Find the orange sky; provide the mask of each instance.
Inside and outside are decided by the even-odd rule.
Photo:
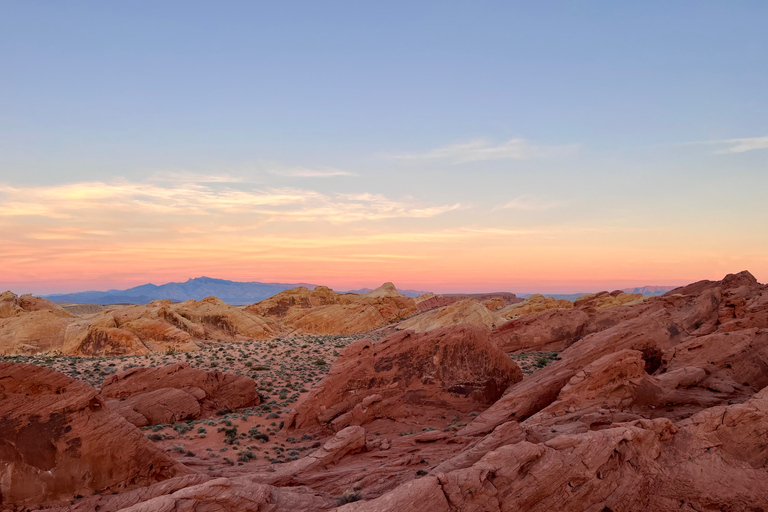
[[[648,214],[617,224],[613,218],[554,222],[540,211],[539,222],[528,221],[525,227],[517,228],[493,206],[440,203],[423,204],[411,199],[392,199],[378,195],[325,194],[309,189],[214,186],[191,178],[188,182],[117,181],[73,183],[53,186],[1,187],[0,222],[5,241],[0,248],[0,287],[19,292],[43,293],[128,287],[149,282],[157,284],[205,275],[224,279],[316,283],[344,289],[375,286],[387,280],[402,288],[441,291],[589,291],[627,286],[681,284],[700,279],[718,279],[727,273],[748,269],[763,283],[768,277],[768,253],[765,237],[743,226],[720,227],[705,223],[680,225],[661,221]],[[517,212],[511,219],[524,220],[526,212]],[[713,229],[717,229],[717,243],[713,243]]]

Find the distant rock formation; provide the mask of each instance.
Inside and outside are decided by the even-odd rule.
[[[67,354],[93,356],[108,356],[138,354],[171,350],[197,350],[194,340],[216,340],[241,341],[249,339],[264,339],[274,336],[279,329],[278,325],[213,297],[197,301],[191,300],[181,303],[172,303],[168,300],[153,302],[145,306],[129,306],[110,309],[90,318],[78,320],[68,327],[62,351]]]
[[[562,299],[558,300],[553,297],[545,297],[540,294],[533,294],[522,302],[513,304],[504,308],[497,313],[505,318],[513,318],[527,315],[536,314],[552,309],[572,309],[573,305],[570,301]]]
[[[417,316],[399,323],[396,327],[401,330],[410,329],[416,332],[423,332],[439,328],[453,326],[460,324],[471,324],[485,329],[489,331],[506,322],[504,318],[491,310],[485,305],[471,298],[465,298],[446,306],[427,311]]]
[[[479,302],[484,303],[491,300],[496,306],[500,300],[503,304],[502,307],[521,302],[524,300],[509,292],[482,293],[476,294],[453,294],[437,295],[431,292],[417,296],[416,301],[419,311],[424,311],[435,308],[449,305],[464,299],[473,299]]]
[[[60,349],[64,342],[66,327],[75,320],[75,316],[53,303],[47,300],[26,295],[19,296],[7,291],[0,295],[0,355],[27,354],[32,354],[44,351]]]
[[[392,283],[386,283],[380,287],[361,295],[350,293],[337,293],[326,287],[318,287],[311,291],[302,287],[282,292],[262,302],[246,307],[244,311],[270,318],[279,319],[280,323],[301,333],[320,334],[352,334],[366,332],[406,318],[418,312],[413,298],[400,294]]]

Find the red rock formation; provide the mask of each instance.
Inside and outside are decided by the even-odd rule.
[[[211,416],[221,410],[233,410],[257,405],[259,400],[255,381],[248,377],[217,372],[208,372],[192,368],[184,364],[173,364],[162,367],[152,368],[134,368],[121,373],[109,376],[105,379],[101,389],[101,395],[108,400],[107,405],[137,426],[142,426],[159,423],[169,423]]]
[[[436,295],[430,292],[430,293],[421,295],[415,299],[416,304],[419,311],[426,311],[432,309],[449,305],[461,300],[459,297],[451,297],[443,295]]]
[[[348,346],[322,381],[285,421],[291,431],[278,434],[308,434],[323,441],[320,449],[281,465],[251,464],[233,467],[221,478],[185,476],[117,495],[87,498],[73,508],[77,512],[111,511],[190,510],[325,510],[335,506],[331,496],[340,496],[339,503],[360,499],[336,509],[346,511],[570,511],[593,510],[597,512],[764,510],[768,501],[768,313],[768,286],[761,285],[746,272],[715,282],[701,282],[634,304],[598,310],[596,303],[570,311],[551,311],[518,320],[493,334],[500,343],[526,350],[563,343],[559,360],[525,378],[479,327],[462,325],[422,333],[399,332],[376,343],[364,340]]]
[[[154,301],[149,304],[114,308],[100,313],[94,317],[80,320],[69,326],[62,349],[66,354],[92,356],[109,356],[143,354],[168,350],[198,350],[194,340],[232,340],[263,339],[273,336],[280,327],[275,323],[227,304],[213,296],[199,301],[189,300],[182,303],[172,303],[168,300]]]
[[[428,476],[405,483],[375,499],[348,504],[341,511],[413,510],[427,506],[436,511],[469,510],[663,511],[670,510],[762,510],[768,502],[768,378],[767,287],[758,284],[748,273],[742,273],[714,283],[699,283],[632,307],[633,311],[619,314],[605,327],[587,335],[560,354],[561,360],[512,386],[503,397],[459,433],[474,438],[462,451],[435,467]],[[413,496],[419,496],[419,504],[414,506]]]
[[[439,328],[453,326],[460,324],[471,324],[485,329],[489,331],[505,322],[503,318],[490,310],[484,305],[471,298],[466,298],[449,305],[428,311],[399,323],[396,327],[401,330],[408,329],[418,332],[423,332]]]
[[[605,291],[593,294],[589,294],[578,297],[573,303],[573,308],[584,308],[605,309],[621,305],[638,303],[643,300],[643,295],[639,293],[633,294],[624,292],[620,290],[609,292]]]
[[[517,297],[514,293],[505,292],[478,294],[462,294],[436,295],[430,292],[419,296],[415,300],[418,310],[423,311],[446,306],[465,299],[472,299],[482,303],[494,304],[488,308],[492,311],[497,311],[497,306],[503,307],[522,302],[524,299]]]
[[[294,418],[286,424],[297,428],[329,424],[337,431],[348,425],[361,425],[377,417],[405,417],[413,411],[430,407],[441,408],[453,407],[468,412],[480,405],[488,405],[497,400],[509,385],[522,379],[521,371],[512,361],[490,343],[484,330],[470,325],[460,325],[419,334],[408,331],[394,334],[376,343],[364,339],[346,347],[332,367],[329,375],[297,409]]]
[[[32,354],[42,351],[59,349],[63,343],[66,328],[76,318],[61,308],[47,300],[26,295],[18,296],[8,291],[0,294],[0,355],[27,354]]]
[[[0,362],[0,480],[0,507],[19,507],[67,498],[75,494],[89,495],[94,491],[115,491],[138,486],[144,486],[191,471],[156,449],[135,427],[107,408],[93,388],[56,372],[32,365]]]
[[[406,318],[416,313],[417,309],[414,299],[400,294],[392,283],[386,283],[380,287],[362,295],[354,293],[339,294],[325,287],[317,287],[313,292],[301,287],[281,292],[270,298],[245,308],[249,312],[260,315],[270,315],[284,325],[303,333],[322,334],[350,334],[366,332]]]

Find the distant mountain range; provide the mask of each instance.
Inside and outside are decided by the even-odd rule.
[[[306,283],[282,283],[240,282],[206,277],[190,278],[185,282],[173,282],[160,285],[146,284],[123,290],[93,291],[47,295],[43,297],[54,302],[65,303],[98,304],[102,305],[113,304],[147,304],[151,301],[169,299],[175,302],[182,302],[190,299],[199,300],[209,296],[215,296],[230,304],[237,305],[246,305],[261,301],[282,291],[300,286],[312,289],[318,285]],[[410,290],[398,290],[403,294],[414,297],[426,292]],[[352,291],[356,293],[365,293],[372,290],[366,288]]]
[[[46,295],[45,298],[54,302],[92,304],[146,304],[154,300],[170,299],[175,302],[181,302],[189,299],[200,300],[209,296],[215,296],[230,304],[243,305],[255,303],[285,290],[299,286],[304,286],[311,289],[318,285],[306,283],[282,283],[240,282],[206,277],[190,278],[185,282],[173,282],[160,285],[146,284],[123,290],[93,291]],[[645,295],[660,295],[675,288],[675,286],[646,286],[624,289],[627,293],[641,293]],[[574,294],[544,294],[559,299],[573,300],[587,293],[576,293]],[[397,290],[403,294],[413,298],[428,292],[416,290]],[[361,294],[371,291],[370,287],[348,291]],[[532,294],[516,294],[520,297],[525,298]]]
[[[147,284],[124,290],[90,291],[65,294],[56,294],[43,297],[54,302],[64,302],[94,304],[117,304],[121,303],[138,304],[146,304],[154,300],[165,299],[181,302],[190,299],[199,300],[209,296],[215,296],[230,304],[237,305],[245,305],[260,301],[282,291],[299,286],[313,288],[318,285],[303,283],[281,283],[241,282],[205,277],[191,278],[185,282],[174,282],[161,285]]]

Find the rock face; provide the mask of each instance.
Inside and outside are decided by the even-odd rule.
[[[431,292],[418,296],[415,300],[418,311],[425,311],[439,307],[450,305],[460,300],[458,297],[450,297],[442,295],[436,295]]]
[[[154,447],[141,432],[107,407],[94,389],[59,373],[32,365],[0,362],[0,480],[0,507],[19,507],[70,497],[75,494],[89,495],[93,491],[114,491],[139,486],[146,486],[165,479],[192,472]]]
[[[612,300],[598,294],[573,309],[554,309],[516,319],[489,333],[482,327],[464,324],[423,332],[399,331],[377,342],[361,340],[346,347],[323,380],[291,412],[283,410],[285,431],[270,432],[274,448],[304,445],[307,451],[278,465],[262,459],[223,469],[223,475],[187,474],[153,483],[147,476],[129,481],[147,487],[89,497],[55,512],[168,511],[286,511],[313,510],[422,512],[548,510],[609,512],[660,511],[766,511],[768,490],[768,288],[744,271],[715,282],[701,281],[654,298],[601,309]],[[45,464],[40,450],[52,436],[38,434],[37,423],[53,423],[56,416],[37,413],[69,402],[75,394],[57,388],[57,374],[48,371],[33,387],[14,391],[12,401],[0,396],[0,408],[12,416],[28,405],[17,425],[3,418],[0,428],[14,425],[0,436],[0,487],[3,500],[36,479],[50,478],[46,472],[17,473],[17,487],[6,478],[26,460],[55,474],[81,471],[65,454]],[[560,343],[559,359],[525,377],[498,346],[529,352]],[[100,465],[88,475],[124,475],[131,463],[112,450],[91,465]],[[183,389],[182,385],[149,384],[169,378],[160,372],[142,376],[141,393]],[[90,432],[100,412],[87,412],[90,402],[75,408],[78,428]],[[65,496],[47,481],[33,490],[46,497]],[[197,460],[195,455],[179,459],[201,468],[214,464],[216,457]],[[66,453],[73,430],[52,443]],[[42,388],[57,401],[42,403],[33,390]],[[0,371],[0,393],[14,388]],[[20,509],[32,497],[2,502]],[[180,404],[178,409],[204,407],[202,400]],[[119,420],[127,433],[137,431],[125,421]],[[145,402],[161,402],[162,394]]]
[[[620,290],[609,292],[605,291],[594,294],[583,295],[577,298],[573,303],[573,308],[592,308],[600,310],[622,305],[640,303],[643,299],[643,295],[639,293],[626,293]]]
[[[569,511],[764,510],[768,499],[768,325],[768,289],[745,272],[714,282],[701,282],[631,306],[612,307],[610,321],[598,310],[580,311],[583,324],[591,330],[560,354],[561,360],[510,387],[504,396],[458,433],[472,440],[463,450],[433,468],[427,476],[406,483],[374,499],[348,504],[341,511],[417,510],[426,507],[435,511],[472,510],[564,510]],[[549,321],[545,313],[536,317],[540,323]],[[419,505],[414,505],[413,496],[419,496]]]
[[[282,292],[266,300],[247,307],[246,311],[278,320],[281,324],[301,333],[322,334],[350,334],[366,332],[409,317],[417,312],[416,304],[413,298],[400,294],[392,283],[386,283],[380,287],[362,295],[353,293],[339,294],[325,287],[318,287],[311,291],[303,287],[296,288]]]
[[[523,302],[523,300],[512,293],[506,292],[471,294],[462,294],[436,295],[430,292],[419,296],[415,300],[419,312],[449,305],[464,299],[473,299],[485,305],[492,311],[496,311],[513,304]]]
[[[42,351],[52,350],[60,348],[64,341],[64,334],[67,327],[76,317],[47,300],[26,295],[18,296],[8,291],[0,294],[0,355],[21,354],[32,354]]]
[[[411,331],[396,333],[374,344],[368,340],[362,340],[346,347],[332,367],[330,373],[297,409],[293,419],[286,424],[300,428],[315,425],[328,425],[337,431],[349,425],[361,425],[379,417],[404,417],[428,407],[445,408],[449,406],[469,412],[479,405],[488,405],[497,400],[508,386],[522,379],[521,371],[512,361],[490,343],[485,330],[471,325],[461,325],[418,334]]]
[[[573,309],[573,304],[567,300],[558,300],[551,297],[545,297],[540,294],[534,294],[529,297],[523,302],[513,304],[502,309],[498,313],[505,318],[510,319],[528,315],[541,313],[548,310],[557,309]]]
[[[453,326],[460,324],[472,324],[489,331],[506,322],[501,316],[493,312],[489,308],[473,299],[467,298],[443,307],[437,308],[397,324],[397,329],[410,329],[420,333],[438,328]]]
[[[244,376],[199,370],[184,364],[173,364],[162,367],[152,368],[135,368],[105,378],[100,394],[108,400],[107,406],[124,417],[136,426],[143,426],[160,423],[171,423],[200,418],[208,417],[221,410],[234,410],[259,404],[259,398],[254,380]]]
[[[575,303],[539,296],[531,296],[532,301],[514,305],[499,311],[500,315],[513,320],[499,326],[490,337],[505,351],[510,352],[526,350],[537,351],[563,350],[586,335],[605,329],[641,312],[642,309],[628,307],[642,302],[642,296],[619,292],[615,297],[605,291],[598,294],[580,297]]]
[[[279,327],[274,323],[230,305],[214,297],[209,297],[199,301],[190,300],[183,303],[172,303],[168,300],[152,302],[148,305],[130,306],[111,309],[98,314],[94,317],[74,322],[67,330],[63,350],[66,354],[92,356],[109,356],[135,354],[143,354],[168,350],[197,350],[194,340],[220,340],[241,341],[249,339],[263,339],[274,336]]]

